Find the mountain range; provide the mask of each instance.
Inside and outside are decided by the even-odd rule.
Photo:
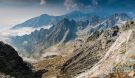
[[[74,11],[72,12],[64,15],[58,16],[53,16],[45,14],[43,14],[37,17],[32,18],[28,20],[23,23],[16,25],[10,29],[17,29],[26,27],[30,27],[35,28],[42,27],[46,26],[55,25],[59,22],[64,18],[66,18],[70,20],[74,20],[78,21],[81,20],[79,21],[84,20],[88,20],[90,16],[91,17],[94,17],[94,14],[90,13],[85,13],[78,11]]]
[[[104,18],[89,14],[85,14],[78,12],[73,12],[69,14],[68,13],[68,17],[65,16],[55,23],[53,25],[50,29],[46,29],[42,28],[40,30],[36,30],[30,34],[19,36],[11,37],[11,39],[10,44],[14,46],[15,47],[17,51],[10,46],[1,42],[0,43],[0,60],[1,60],[3,64],[0,64],[2,70],[0,70],[0,76],[2,75],[6,76],[9,75],[18,78],[18,76],[24,78],[80,78],[134,78],[135,76],[135,51],[134,53],[135,47],[134,49],[135,44],[134,40],[135,34],[135,21],[125,13],[117,13],[112,15],[105,18]],[[34,62],[30,60],[29,62],[28,59],[32,59],[31,58],[35,60]],[[8,68],[3,69],[4,65]],[[28,58],[24,60],[23,62],[22,58]],[[42,21],[46,21],[46,19],[42,19]],[[16,29],[20,28],[22,27],[16,27],[18,28]],[[17,28],[13,28],[14,30]],[[24,76],[24,72],[25,70],[25,74]],[[21,71],[18,70],[21,69]],[[17,71],[18,75],[16,73]],[[18,55],[17,53],[18,50]]]
[[[100,31],[113,27],[118,25],[116,24],[122,23],[122,22],[131,20],[133,18],[131,18],[126,14],[123,13],[119,14],[115,14],[109,17],[105,18],[104,19],[97,16],[91,16],[86,18],[87,15],[91,15],[89,14],[85,15],[85,14],[78,12],[73,12],[71,13],[66,16],[70,16],[68,18],[64,18],[56,24],[54,25],[49,29],[45,29],[41,28],[40,30],[36,30],[30,34],[25,35],[21,36],[12,37],[10,43],[19,49],[20,52],[25,52],[26,54],[26,55],[30,53],[30,54],[34,52],[43,52],[41,51],[59,43],[65,43],[69,41],[75,40],[76,38],[87,37],[92,34],[98,32],[96,31]],[[80,19],[82,20],[75,20],[77,19],[81,18]],[[44,21],[47,19],[43,19],[41,19]],[[80,16],[80,17],[77,16],[81,15]],[[42,17],[44,18],[44,16]],[[38,50],[37,48],[38,46]]]
[[[60,42],[62,42],[60,43],[66,42],[75,38],[76,37],[77,27],[76,22],[72,20],[71,21],[67,19],[64,19],[62,20],[55,26],[54,26],[48,30],[47,29],[43,29],[43,28],[38,31],[38,30],[35,31],[28,35],[13,37],[12,40],[13,43],[12,44],[21,49],[22,49],[21,51],[25,50],[23,51],[26,52],[31,52],[29,53],[35,52],[35,49],[36,51],[38,46],[39,51],[40,53],[40,50],[47,48],[56,44]]]

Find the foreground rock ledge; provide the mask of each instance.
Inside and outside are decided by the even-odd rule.
[[[15,50],[16,49],[13,49],[10,45],[6,44],[5,44],[2,42],[0,42],[0,78],[35,78],[33,72],[32,74],[32,70],[28,67],[27,63],[25,63]]]

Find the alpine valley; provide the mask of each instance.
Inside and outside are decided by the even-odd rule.
[[[116,13],[112,15],[105,18],[88,13],[84,13],[77,11],[61,16],[57,16],[57,17],[44,14],[38,17],[33,18],[27,21],[12,28],[12,30],[15,30],[24,27],[33,27],[39,30],[35,30],[35,31],[25,35],[19,36],[15,36],[11,37],[10,44],[17,48],[17,50],[20,56],[22,56],[25,61],[32,63],[32,68],[36,71],[40,71],[47,70],[47,72],[43,73],[42,76],[44,78],[58,78],[86,78],[99,77],[108,78],[111,76],[115,78],[118,75],[122,76],[122,78],[127,78],[131,76],[127,74],[134,71],[134,31],[135,23],[132,17],[131,17],[124,13]],[[49,29],[45,29],[44,26],[50,26],[48,25],[52,25]],[[58,20],[53,23],[50,23],[53,19]],[[34,22],[34,20],[39,20],[38,22]]]
[[[119,12],[115,12],[110,14],[101,14],[97,12],[83,12],[81,8],[89,8],[98,5],[94,0],[92,5],[87,6],[87,1],[84,6],[81,2],[75,3],[74,2],[78,0],[65,0],[70,2],[68,3],[71,4],[70,1],[75,5],[70,7],[80,10],[74,10],[64,14],[58,15],[44,14],[34,17],[14,26],[9,29],[11,31],[18,31],[24,32],[23,29],[32,29],[32,31],[26,31],[27,33],[19,35],[15,34],[10,35],[5,41],[0,41],[0,78],[135,78],[135,23],[134,16],[130,15],[133,13]],[[41,0],[41,6],[49,2],[48,0]],[[50,0],[50,4],[52,3],[56,5],[52,0]],[[28,3],[32,1],[33,0],[28,0]],[[123,1],[120,5],[125,3]],[[103,4],[108,6],[109,4]],[[118,0],[114,0],[114,2],[116,1]],[[63,5],[67,5],[66,3]],[[109,0],[110,2],[113,1]]]

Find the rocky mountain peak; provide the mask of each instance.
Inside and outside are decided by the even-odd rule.
[[[131,19],[131,17],[130,17],[125,13],[116,13],[112,15],[111,18],[112,19],[120,19],[124,21]]]

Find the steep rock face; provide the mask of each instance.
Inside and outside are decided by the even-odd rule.
[[[34,74],[33,74],[31,69],[29,68],[27,63],[25,63],[22,59],[12,47],[8,45],[3,43],[4,42],[0,42],[0,74],[1,72],[0,77],[3,78],[8,78],[12,77],[19,78],[34,78]]]
[[[80,73],[81,73],[92,67],[94,65],[102,58],[111,45],[116,39],[117,35],[118,37],[119,30],[117,27],[115,28],[116,27],[109,29],[105,31],[98,31],[94,33],[96,34],[91,35],[82,46],[77,49],[72,53],[74,53],[72,57],[63,65],[61,71],[62,69],[61,73],[65,75],[61,77],[70,78],[71,78],[79,74]],[[114,34],[115,31],[116,33],[116,35],[112,35]],[[118,32],[116,32],[117,30]]]
[[[75,38],[76,37],[77,27],[76,22],[73,20],[63,19],[63,20],[59,22],[56,26],[51,27],[49,30],[45,29],[42,29],[38,31],[37,30],[34,32],[33,32],[29,35],[20,36],[14,37],[12,38],[11,43],[16,47],[22,49],[19,51],[22,51],[28,53],[28,52],[31,53],[35,51],[38,52],[40,52],[41,49],[44,49],[49,47],[58,43],[61,43],[66,42]],[[38,46],[38,50],[37,48]]]
[[[53,42],[57,43],[61,41],[63,39],[64,42],[68,41],[76,37],[77,28],[76,23],[76,22],[72,20],[70,22],[68,19],[64,19],[59,23],[58,24],[55,28],[54,26],[54,28],[50,35],[48,36],[47,40],[49,40],[49,42]],[[65,40],[64,38],[65,36]]]
[[[74,52],[75,54],[62,66],[61,71],[62,78],[71,78],[75,77],[80,78],[102,77],[104,74],[108,74],[109,73],[116,68],[116,70],[113,72],[117,71],[117,67],[118,68],[120,68],[122,70],[129,68],[130,70],[130,65],[128,68],[128,62],[130,62],[131,67],[132,66],[135,64],[133,60],[133,58],[131,62],[131,58],[127,59],[127,55],[129,56],[133,55],[131,54],[133,50],[132,51],[131,46],[127,48],[126,49],[124,45],[126,44],[126,46],[134,43],[134,35],[132,34],[134,30],[135,26],[134,22],[131,21],[120,27],[114,27],[110,29],[100,32],[98,31],[97,35],[92,35],[92,36],[88,38],[87,42],[79,49],[75,50]],[[127,51],[125,52],[123,54],[123,51]],[[127,41],[129,42],[131,43],[127,43]],[[126,59],[127,61],[125,61],[125,57]],[[132,47],[134,46],[133,44]],[[124,50],[127,49],[129,50]],[[124,61],[124,65],[123,63]],[[112,48],[113,47],[115,48]]]
[[[134,52],[135,48],[134,50],[135,43],[134,41],[135,33],[135,23],[132,21],[121,27],[122,30],[120,35],[119,33],[119,36],[115,42],[114,42],[106,53],[104,57],[90,69],[86,71],[75,78],[80,78],[87,77],[85,78],[92,77],[104,77],[110,73],[115,72],[125,72],[123,73],[135,70],[134,67],[135,63]]]

